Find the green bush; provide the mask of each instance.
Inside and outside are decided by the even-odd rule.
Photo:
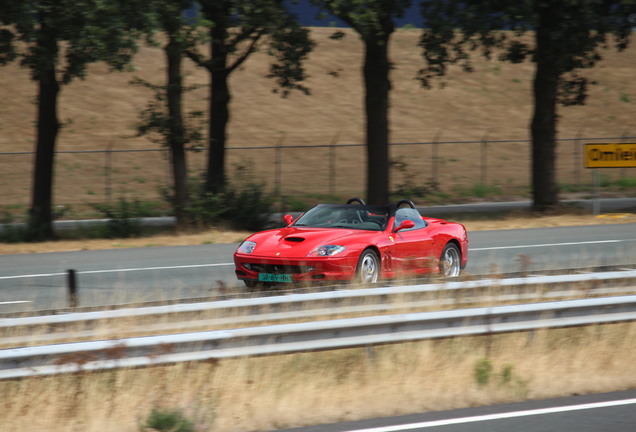
[[[432,194],[439,190],[439,185],[435,180],[431,179],[425,182],[424,185],[417,185],[414,180],[417,176],[417,173],[412,173],[407,162],[403,158],[397,157],[389,161],[391,169],[396,171],[402,179],[402,182],[397,184],[394,191],[390,194],[397,199],[406,198],[423,198]]]
[[[195,426],[193,422],[189,420],[180,412],[175,410],[171,411],[162,411],[155,409],[153,409],[146,421],[141,427],[140,430],[144,432],[147,431],[170,432],[195,432]]]
[[[216,193],[204,192],[204,182],[191,181],[189,189],[190,203],[186,210],[188,221],[198,226],[204,226],[220,224],[226,225],[234,229],[241,230],[257,231],[265,228],[268,224],[273,202],[272,196],[265,191],[265,185],[257,182],[248,182],[241,184],[227,183],[222,190]]]
[[[477,362],[474,368],[474,377],[477,384],[481,386],[488,384],[490,380],[493,368],[492,362],[487,358],[480,358]]]
[[[120,238],[139,237],[142,231],[140,218],[146,215],[145,207],[141,202],[137,200],[130,202],[123,198],[120,198],[117,204],[113,205],[109,204],[96,204],[92,206],[105,217],[104,218],[108,219],[107,223],[100,228],[100,235],[107,238]]]
[[[4,229],[0,233],[0,242],[9,243],[19,243],[28,241],[29,237],[29,233],[27,227],[25,226],[14,224],[15,220],[11,213],[5,210],[0,218],[0,223],[4,225]]]

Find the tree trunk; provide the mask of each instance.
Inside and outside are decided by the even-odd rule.
[[[365,38],[365,55],[363,71],[365,87],[366,132],[367,154],[367,197],[368,203],[382,205],[388,203],[389,199],[389,122],[388,118],[389,104],[389,94],[391,86],[389,78],[390,64],[388,57],[388,43],[391,32],[387,31],[384,36],[370,35]]]
[[[185,151],[185,130],[183,122],[182,107],[182,100],[183,92],[181,68],[182,60],[182,50],[178,41],[171,37],[169,42],[165,49],[168,64],[167,73],[167,101],[169,116],[169,144],[175,192],[175,215],[177,220],[177,224],[184,224],[186,217],[186,210],[188,206],[187,175],[187,167]]]
[[[226,181],[225,170],[225,157],[226,131],[229,120],[229,105],[231,97],[228,84],[229,72],[227,65],[227,53],[223,44],[227,36],[227,29],[220,23],[216,23],[211,32],[210,56],[211,92],[209,103],[209,147],[206,186],[206,191],[214,193],[223,190]]]
[[[533,85],[534,99],[534,111],[531,124],[532,142],[532,175],[533,209],[537,211],[544,211],[558,204],[558,189],[556,179],[556,151],[557,93],[559,80],[558,61],[550,51],[555,41],[551,40],[549,31],[550,25],[549,20],[553,19],[558,14],[552,14],[549,7],[538,9],[539,22],[536,32],[536,71]]]
[[[54,234],[53,229],[52,203],[55,149],[56,141],[60,126],[57,114],[57,101],[60,88],[56,77],[54,60],[57,56],[57,43],[52,31],[42,25],[37,42],[38,48],[42,53],[42,61],[36,74],[36,79],[38,83],[36,160],[34,170],[31,208],[29,212],[29,235],[32,240],[43,240],[52,238]]]
[[[210,124],[209,135],[208,172],[206,186],[208,192],[217,192],[222,191],[225,185],[225,142],[227,126],[230,119],[230,113],[229,109],[230,101],[230,89],[228,85],[228,72],[225,66],[227,59],[227,54],[223,51],[214,48],[216,44],[212,43],[212,69],[210,73],[212,77],[212,93],[210,96]]]

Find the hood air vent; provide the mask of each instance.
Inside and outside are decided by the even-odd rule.
[[[300,237],[286,237],[285,239],[286,241],[295,242],[301,242],[305,240],[304,238]]]

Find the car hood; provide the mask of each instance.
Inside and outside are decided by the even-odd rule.
[[[296,258],[306,257],[309,252],[323,245],[341,245],[346,247],[350,253],[352,247],[356,247],[364,239],[369,240],[369,236],[377,233],[366,231],[349,229],[317,228],[307,228],[287,227],[281,229],[273,230],[257,233],[247,239],[257,243],[257,244],[251,256],[270,256]]]

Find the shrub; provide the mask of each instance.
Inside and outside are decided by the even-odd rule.
[[[198,226],[204,226],[216,224],[225,224],[234,229],[241,230],[257,231],[265,228],[268,224],[273,202],[273,197],[267,193],[265,184],[250,180],[244,181],[227,182],[221,190],[215,193],[205,191],[204,179],[194,179],[189,182],[189,205],[186,210],[188,221]],[[240,179],[251,178],[249,166],[243,165],[235,168],[237,172],[234,177]],[[174,203],[169,194],[163,193],[164,197],[170,202]]]
[[[492,363],[488,358],[482,358],[477,361],[474,370],[474,377],[477,384],[481,386],[485,385],[489,382],[492,372],[493,368]]]
[[[175,410],[171,411],[162,411],[155,409],[153,409],[146,421],[141,427],[141,431],[177,432],[194,432],[195,428],[194,423],[189,420],[180,412]]]
[[[109,238],[122,238],[137,237],[141,235],[141,222],[139,218],[145,216],[144,208],[140,201],[137,200],[130,202],[121,197],[116,205],[104,204],[96,204],[92,206],[103,215],[108,221],[101,229],[101,236]]]

